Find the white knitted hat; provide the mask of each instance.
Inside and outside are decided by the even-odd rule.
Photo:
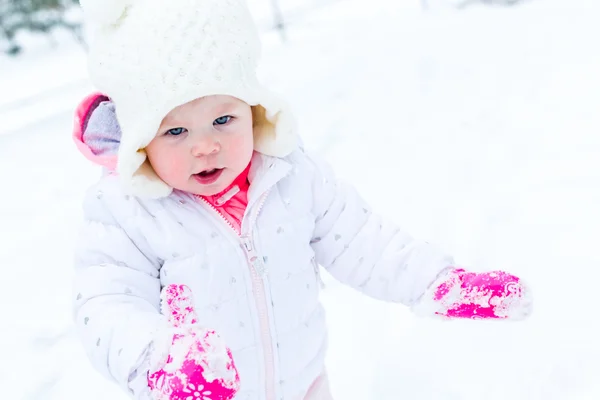
[[[244,0],[80,0],[92,38],[89,53],[89,70],[92,83],[114,101],[122,134],[118,157],[117,171],[130,192],[138,196],[158,198],[169,195],[172,189],[158,177],[148,162],[144,149],[154,138],[163,118],[174,108],[198,98],[217,94],[234,96],[253,106],[255,150],[271,156],[284,157],[293,151],[297,144],[294,121],[285,104],[258,82],[256,71],[261,47],[258,32]]]

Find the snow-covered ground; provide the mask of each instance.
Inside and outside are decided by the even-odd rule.
[[[341,0],[302,9],[288,33],[288,42],[283,46],[275,32],[265,32],[264,78],[270,85],[287,96],[297,113],[306,144],[330,159],[341,177],[352,181],[380,212],[394,219],[415,235],[439,244],[454,255],[459,263],[479,269],[503,268],[524,276],[533,286],[536,304],[534,317],[524,323],[450,322],[416,319],[404,307],[379,303],[329,280],[324,295],[331,331],[329,370],[336,399],[491,400],[588,400],[600,398],[600,328],[596,322],[600,269],[600,52],[598,48],[600,6],[593,0],[532,0],[521,6],[508,8],[475,6],[459,12],[435,7],[423,14],[417,1]],[[92,370],[71,330],[71,251],[79,217],[82,192],[100,173],[77,153],[70,140],[72,110],[81,96],[92,89],[86,79],[84,53],[69,43],[52,52],[37,52],[12,61],[0,57],[0,182],[0,259],[3,265],[0,383],[1,399],[48,400],[114,400],[127,398]],[[259,15],[268,9],[266,0],[252,0]]]

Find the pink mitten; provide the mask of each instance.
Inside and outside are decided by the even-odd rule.
[[[191,291],[186,285],[170,285],[163,290],[162,297],[163,314],[167,315],[174,329],[166,339],[171,343],[161,351],[152,355],[151,366],[148,376],[148,383],[153,397],[157,400],[229,400],[233,398],[239,389],[239,377],[230,351],[219,336],[212,330],[201,328],[198,324],[197,317],[194,311]]]
[[[485,319],[524,319],[531,313],[532,305],[529,291],[525,284],[518,277],[502,271],[496,271],[481,273],[468,272],[463,269],[453,269],[433,286],[433,292],[426,295],[427,299],[422,299],[429,303],[436,315],[452,318]]]

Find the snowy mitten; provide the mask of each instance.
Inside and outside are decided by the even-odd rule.
[[[416,307],[418,313],[427,313],[449,318],[484,319],[513,319],[517,320],[524,319],[529,316],[532,310],[532,303],[530,291],[520,278],[502,271],[496,271],[480,273],[468,272],[463,269],[452,269],[438,280],[434,284],[429,292],[425,294]]]
[[[184,285],[169,285],[162,291],[162,311],[168,318],[172,329],[164,335],[163,340],[157,340],[154,350],[151,355],[148,383],[152,397],[156,400],[230,400],[236,395],[240,385],[239,375],[234,363],[231,352],[225,345],[223,341],[214,331],[200,327],[193,306],[191,289]]]

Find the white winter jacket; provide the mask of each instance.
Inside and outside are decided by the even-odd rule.
[[[340,281],[374,298],[412,305],[442,271],[453,263],[452,259],[428,244],[415,240],[395,225],[374,214],[353,188],[338,181],[325,164],[299,150],[283,159],[255,154],[249,176],[248,204],[240,236],[208,205],[188,194],[176,191],[165,199],[145,200],[124,195],[115,176],[105,176],[88,191],[84,203],[85,223],[81,232],[76,259],[75,305],[77,325],[88,355],[95,367],[139,399],[145,387],[144,359],[154,336],[165,323],[158,304],[161,287],[172,283],[188,285],[193,292],[200,323],[217,331],[231,348],[241,381],[241,389],[236,399],[269,400],[304,400],[310,386],[324,373],[327,333],[324,310],[319,301],[319,264]],[[313,395],[314,399],[330,398],[326,395]]]

